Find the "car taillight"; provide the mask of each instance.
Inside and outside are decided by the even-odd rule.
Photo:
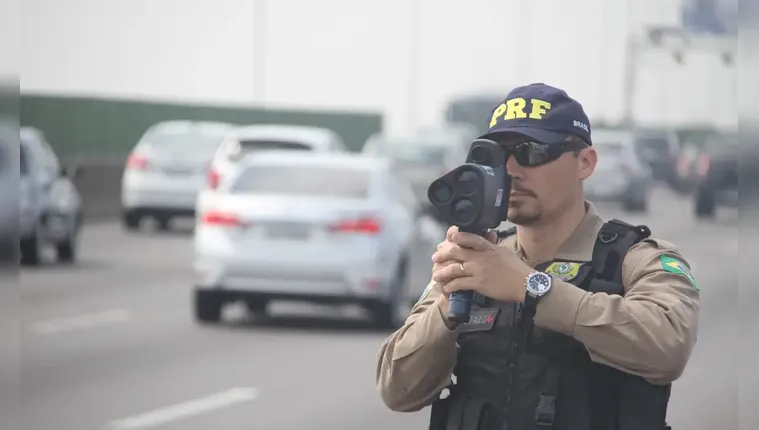
[[[373,218],[367,218],[362,218],[351,220],[343,220],[331,226],[330,230],[334,232],[349,233],[376,234],[380,232],[381,228],[379,221]]]
[[[202,215],[201,220],[201,224],[206,225],[220,226],[235,227],[240,227],[246,225],[237,215],[225,212],[215,211],[208,211]]]
[[[207,177],[207,181],[208,185],[211,189],[216,189],[219,185],[221,177],[219,173],[215,170],[213,168],[208,171]]]
[[[145,170],[148,166],[148,162],[147,158],[141,155],[137,154],[130,154],[127,160],[126,165],[127,170]]]
[[[688,172],[689,168],[689,161],[685,156],[681,156],[678,160],[677,165],[677,170],[681,177],[682,176],[686,176]]]
[[[703,154],[698,157],[697,162],[697,171],[699,176],[705,176],[708,172],[710,166],[710,162],[709,157],[705,154]]]

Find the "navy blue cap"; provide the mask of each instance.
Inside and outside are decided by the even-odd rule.
[[[541,83],[535,83],[525,86],[518,87],[509,92],[505,100],[493,109],[488,126],[488,130],[481,138],[492,139],[500,133],[515,133],[523,135],[542,143],[551,144],[556,144],[564,142],[573,135],[582,139],[588,144],[592,146],[590,122],[581,104],[572,98],[563,90]]]

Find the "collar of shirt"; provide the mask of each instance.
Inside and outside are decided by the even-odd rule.
[[[591,202],[585,200],[586,215],[568,239],[560,246],[555,258],[564,260],[575,261],[582,261],[586,262],[592,260],[592,255],[597,236],[604,222]],[[516,253],[527,264],[533,267],[542,262],[532,261],[525,258],[523,248],[518,244],[517,235],[513,235],[502,241],[502,246],[506,246]]]

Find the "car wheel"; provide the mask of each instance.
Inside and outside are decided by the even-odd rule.
[[[706,185],[702,185],[697,188],[695,195],[694,210],[697,218],[710,218],[714,217],[716,210],[715,192],[712,187]]]
[[[40,262],[40,244],[36,234],[29,238],[23,239],[20,244],[21,263],[25,265],[38,265]]]
[[[77,245],[75,237],[71,237],[62,242],[58,243],[56,246],[57,260],[62,263],[71,263],[76,260],[77,250]]]
[[[410,312],[411,308],[408,301],[404,296],[407,270],[407,259],[404,259],[397,269],[395,277],[392,281],[390,298],[390,302],[381,302],[374,305],[371,310],[372,316],[375,326],[381,329],[396,329],[402,326]]]
[[[141,217],[133,212],[127,212],[122,215],[122,224],[124,228],[131,231],[139,229],[141,222]]]
[[[167,217],[163,216],[165,217],[157,217],[156,219],[157,223],[157,227],[159,231],[166,231],[170,230],[171,221],[171,217]]]
[[[265,316],[267,311],[268,303],[268,299],[260,299],[248,299],[244,300],[245,305],[250,314],[251,314],[255,317],[261,316]]]
[[[195,320],[201,323],[217,323],[221,321],[224,302],[215,292],[196,290],[194,294],[194,314]]]

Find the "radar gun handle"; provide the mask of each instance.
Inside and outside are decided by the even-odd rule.
[[[473,296],[473,291],[459,291],[450,294],[449,299],[449,305],[446,319],[451,322],[461,323],[465,323],[469,321]],[[460,227],[458,231],[477,234],[484,237],[486,235],[487,231],[469,229]]]

